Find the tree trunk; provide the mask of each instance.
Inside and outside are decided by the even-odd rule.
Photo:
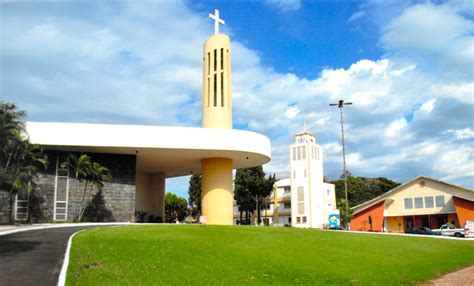
[[[240,224],[242,224],[242,220],[243,212],[241,207],[239,207],[240,217],[240,222],[239,220]]]
[[[249,205],[249,194],[247,189],[246,199],[247,197],[246,204],[246,224],[249,225],[250,223]]]
[[[13,224],[14,222],[14,213],[13,206],[14,208],[13,204],[14,206],[13,199],[13,192],[10,192],[10,216],[9,220],[10,224]]]
[[[88,181],[86,181],[85,184],[82,196],[79,212],[79,214],[77,218],[78,222],[80,222],[82,217],[83,209],[85,207],[83,207],[85,196],[87,189]]]
[[[260,211],[259,198],[257,194],[256,199],[257,215],[257,225],[260,225]]]

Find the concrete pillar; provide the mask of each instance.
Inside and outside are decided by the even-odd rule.
[[[135,207],[135,211],[144,212],[150,213],[149,212],[150,207],[149,192],[149,176],[147,173],[139,172],[137,170],[136,177],[136,186]]]
[[[148,174],[150,173],[136,172],[136,189],[135,210],[148,213],[145,220],[148,221],[148,216],[152,215],[156,217],[159,216],[164,221],[165,210],[164,205],[165,183],[165,173],[158,173]]]
[[[202,168],[202,191],[201,195],[202,203],[202,215],[206,217],[206,224],[225,225],[233,225],[233,205],[232,182],[232,160],[225,158],[209,158],[201,160]]]
[[[164,173],[155,173],[150,175],[151,202],[151,211],[154,216],[158,216],[162,218],[163,222],[165,221],[165,182],[166,178]]]

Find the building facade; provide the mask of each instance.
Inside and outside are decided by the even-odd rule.
[[[420,176],[397,187],[374,199],[354,207],[354,216],[350,224],[351,230],[370,231],[383,231],[403,233],[410,227],[427,227],[431,229],[439,228],[442,225],[451,222],[457,227],[464,227],[465,221],[474,221],[474,192],[471,190],[427,177]]]
[[[315,135],[307,131],[305,127],[303,132],[296,134],[295,139],[295,143],[290,146],[290,171],[291,177],[277,181],[270,196],[266,198],[262,204],[261,211],[261,217],[264,223],[279,226],[287,225],[295,227],[306,228],[324,228],[328,227],[328,218],[330,214],[339,213],[336,206],[335,185],[324,182],[323,163],[323,151],[320,145],[317,144]],[[234,206],[234,224],[240,221],[240,213],[237,206]]]
[[[304,131],[295,135],[295,143],[290,146],[290,175],[292,208],[291,215],[292,226],[304,228],[324,228],[328,226],[328,216],[337,210],[336,204],[335,189],[333,184],[324,183],[323,160],[323,151],[320,145],[317,144],[315,135],[306,130],[306,125]]]

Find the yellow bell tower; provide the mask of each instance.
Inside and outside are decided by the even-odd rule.
[[[209,17],[215,20],[215,31],[214,35],[208,38],[204,44],[203,67],[202,117],[202,126],[205,128],[215,128],[232,129],[232,108],[231,81],[230,40],[228,36],[219,33],[219,24],[224,24],[223,20],[219,18],[219,11],[215,9],[215,14],[209,14]],[[202,191],[201,195],[202,203],[202,216],[206,216],[206,224],[232,225],[233,221],[232,160],[227,158],[206,158],[201,161],[202,179]]]

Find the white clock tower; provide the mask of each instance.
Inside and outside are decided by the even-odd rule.
[[[316,143],[315,135],[308,131],[305,124],[303,132],[296,134],[295,139],[295,143],[290,146],[291,194],[291,207],[292,227],[315,228],[322,228],[328,225],[328,216],[336,210],[335,192],[334,185],[323,182],[323,153],[320,145]]]

